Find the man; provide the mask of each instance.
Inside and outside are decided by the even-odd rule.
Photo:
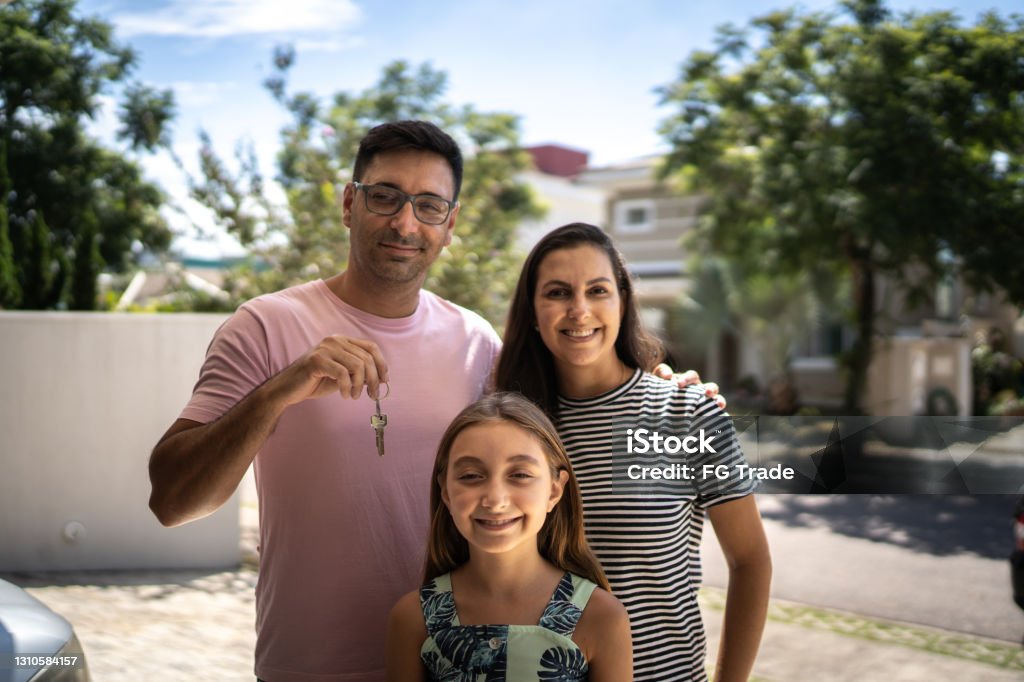
[[[334,277],[248,301],[216,334],[191,401],[155,448],[150,465],[153,511],[164,525],[177,525],[213,512],[230,497],[253,459],[260,504],[260,574],[257,590],[256,676],[271,682],[383,679],[387,611],[402,594],[418,584],[427,525],[427,492],[434,447],[453,415],[482,394],[501,341],[484,319],[420,289],[430,265],[451,239],[457,217],[463,160],[455,141],[428,122],[399,122],[374,128],[361,143],[353,175],[343,194],[343,219],[352,236],[348,270]],[[374,401],[360,397],[365,386],[370,396],[386,395],[380,410],[391,415],[383,437],[385,454],[379,457],[370,417],[375,411]]]
[[[501,341],[483,318],[421,289],[429,267],[452,238],[458,212],[463,160],[456,142],[432,124],[404,120],[375,127],[360,144],[351,181],[343,193],[343,221],[350,231],[349,268],[338,275],[259,297],[243,305],[215,334],[191,401],[154,449],[150,462],[151,508],[163,525],[174,526],[210,514],[228,500],[253,461],[260,504],[260,572],[256,590],[257,619],[256,676],[269,682],[375,680],[384,678],[384,641],[388,611],[401,595],[419,584],[428,520],[428,485],[435,447],[451,418],[483,393]],[[380,456],[371,420],[376,406],[363,390],[389,415]]]

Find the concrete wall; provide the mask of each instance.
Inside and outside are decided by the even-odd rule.
[[[604,193],[597,188],[580,184],[566,178],[533,171],[519,173],[519,179],[530,186],[539,201],[546,207],[546,214],[539,220],[522,222],[516,232],[516,246],[524,257],[544,235],[556,228],[572,222],[585,222],[600,225],[604,223]]]
[[[791,371],[798,395],[801,404],[833,409],[838,408],[843,404],[845,384],[842,373],[833,357],[803,357],[794,359],[791,364]],[[870,407],[866,407],[868,414],[875,414]]]
[[[868,374],[866,392],[862,406],[866,413],[873,416],[912,416],[927,414],[927,396],[937,389],[946,389],[956,401],[959,416],[970,416],[972,407],[972,387],[969,339],[949,337],[889,337],[876,342],[875,351]],[[801,403],[836,408],[842,406],[845,388],[845,380],[835,360],[830,357],[800,358],[793,361],[792,368]]]
[[[185,314],[163,315],[1,312],[0,317],[0,571],[39,570],[167,568],[220,568],[239,562],[239,510],[237,493],[223,509],[205,519],[174,529],[163,529],[148,509],[149,486],[147,467],[149,452],[189,398],[211,336],[226,316]]]

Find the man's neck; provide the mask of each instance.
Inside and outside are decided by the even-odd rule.
[[[413,314],[417,308],[422,281],[403,284],[372,282],[363,282],[354,271],[348,270],[324,281],[329,289],[342,301],[362,311],[384,318],[397,318],[406,317]]]

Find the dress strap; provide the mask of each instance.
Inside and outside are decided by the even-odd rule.
[[[541,618],[539,625],[570,638],[596,585],[591,581],[567,572],[563,577],[556,588]]]
[[[574,588],[574,592],[572,601],[581,611],[585,609],[593,592],[597,586],[594,582],[580,576],[570,573]]]
[[[421,606],[428,635],[433,636],[438,630],[458,625],[457,614],[451,584],[450,573],[446,573],[421,587],[419,593]]]

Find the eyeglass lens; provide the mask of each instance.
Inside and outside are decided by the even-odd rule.
[[[393,188],[377,185],[361,185],[365,193],[368,210],[381,215],[393,215],[399,211],[407,199],[411,199],[415,216],[423,222],[431,224],[439,224],[447,218],[450,208],[449,204],[445,200],[427,195],[412,196]]]

